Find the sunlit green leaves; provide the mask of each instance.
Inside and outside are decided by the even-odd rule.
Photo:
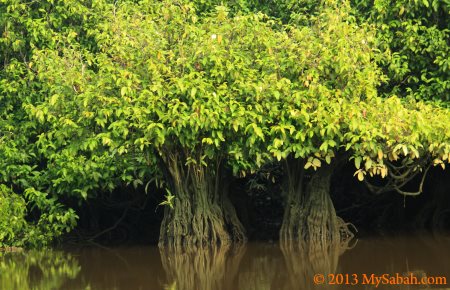
[[[18,195],[5,185],[1,184],[0,187],[0,247],[44,247],[49,245],[54,239],[59,237],[64,233],[70,231],[75,225],[78,217],[72,209],[67,210],[60,204],[51,199],[48,199],[47,195],[31,188],[27,189],[24,196]],[[28,203],[33,204],[40,210],[41,214],[38,220],[34,222],[27,221],[27,217],[29,213],[26,204]]]
[[[191,171],[200,166],[215,168],[218,162],[226,162],[236,174],[244,175],[267,163],[292,157],[303,159],[306,169],[315,169],[334,162],[345,150],[351,156],[359,181],[371,176],[388,176],[387,162],[406,162],[430,158],[435,166],[444,167],[450,160],[449,112],[432,104],[396,97],[410,95],[417,99],[446,99],[448,94],[448,21],[433,20],[434,12],[445,10],[438,1],[377,1],[368,16],[371,23],[357,22],[346,3],[327,1],[319,5],[314,1],[286,1],[263,7],[252,2],[215,7],[203,2],[143,1],[139,4],[130,2],[112,3],[105,1],[28,2],[7,0],[0,7],[0,49],[3,53],[0,70],[0,176],[5,184],[13,184],[26,192],[27,201],[47,210],[42,218],[58,225],[57,233],[73,228],[75,214],[65,215],[56,200],[63,195],[85,200],[104,190],[111,190],[122,185],[140,186],[150,180],[161,182],[161,162],[169,163],[174,155],[181,156],[179,161]],[[255,6],[270,13],[269,6],[290,25],[283,26],[279,21],[257,12]],[[380,95],[379,88],[386,80],[377,64],[382,66],[390,79]],[[172,206],[173,195],[169,193],[164,205]],[[58,210],[52,214],[47,213],[52,207]],[[246,7],[238,14],[236,7]]]
[[[360,0],[351,1],[355,8],[355,15],[365,22],[372,23],[376,28],[376,37],[378,46],[384,53],[379,55],[376,60],[383,68],[390,80],[382,86],[382,91],[389,95],[393,93],[403,97],[408,95],[420,100],[432,100],[438,102],[442,106],[448,106],[448,87],[449,81],[448,58],[450,51],[448,44],[449,34],[449,7],[447,1],[430,1],[426,0],[414,1],[376,1],[372,7],[371,1]]]
[[[311,167],[315,170],[321,166],[321,162],[320,159],[312,157],[309,157],[308,160],[305,165],[304,168],[307,169]]]

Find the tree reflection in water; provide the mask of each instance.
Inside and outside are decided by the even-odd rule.
[[[405,274],[412,272],[421,277],[443,276],[450,280],[450,244],[448,238],[410,236],[397,237],[361,239],[356,247],[342,255],[343,245],[323,247],[317,245],[293,243],[281,246],[270,243],[250,243],[243,247],[234,248],[220,247],[180,250],[159,249],[155,247],[123,247],[112,249],[93,247],[74,249],[63,252],[44,251],[40,252],[0,253],[0,290],[57,289],[127,290],[131,289],[168,290],[233,290],[240,289],[245,290],[350,289],[349,285],[337,285],[333,286],[315,285],[313,279],[315,274],[341,273],[354,274],[361,278],[363,274]],[[427,289],[408,285],[364,285],[360,283],[350,288],[355,290],[382,289]],[[448,289],[448,285],[433,285],[432,289]]]
[[[241,264],[241,268],[239,272],[238,285],[235,289],[258,290],[280,289],[280,287],[285,279],[284,274],[285,273],[283,257],[278,247],[272,244],[251,244],[248,248],[245,256]]]
[[[342,245],[329,246],[325,248],[321,247],[314,251],[312,247],[303,247],[293,243],[290,247],[285,244],[281,247],[267,244],[252,244],[235,248],[221,247],[198,248],[190,250],[170,249],[165,248],[160,250],[162,264],[167,276],[166,290],[189,290],[193,289],[204,290],[211,289],[226,290],[243,289],[250,290],[283,289],[287,290],[294,289],[324,289],[326,286],[316,286],[313,282],[314,274],[323,274],[336,273],[339,257],[343,252]]]
[[[0,289],[19,290],[37,289],[44,290],[63,289],[65,284],[68,279],[74,279],[79,273],[81,269],[76,259],[69,254],[61,252],[47,250],[42,252],[34,251],[4,253],[0,252]]]
[[[341,244],[332,244],[325,246],[321,246],[315,247],[311,245],[305,246],[300,243],[293,243],[291,244],[282,244],[281,249],[286,264],[287,274],[287,283],[283,289],[289,290],[290,289],[323,289],[330,287],[324,284],[315,285],[313,279],[316,274],[321,274],[328,278],[328,274],[333,274],[337,272],[339,257],[347,248],[342,246]]]
[[[160,251],[163,267],[166,273],[168,280],[165,289],[170,290],[187,290],[196,289],[201,290],[218,289],[234,289],[233,284],[238,273],[240,262],[245,251],[245,246],[227,247],[229,246],[215,247],[202,247],[186,249],[174,248],[161,248]]]

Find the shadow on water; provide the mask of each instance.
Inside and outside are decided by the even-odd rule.
[[[431,237],[419,236],[396,238],[373,238],[360,240],[353,249],[342,252],[341,247],[328,247],[326,251],[314,251],[310,246],[307,251],[299,247],[265,243],[250,243],[241,247],[208,248],[179,251],[149,247],[100,248],[94,247],[41,252],[0,253],[0,289],[86,289],[95,290],[112,289],[205,290],[239,290],[342,289],[429,289],[424,286],[410,285],[362,285],[361,280],[362,275],[405,274],[411,272],[420,277],[441,276],[450,279],[450,241],[448,237]],[[337,283],[341,285],[315,285],[313,279],[315,274],[323,274],[326,278],[330,274],[358,275],[360,283],[353,286]],[[430,287],[434,289],[450,289],[449,284]]]

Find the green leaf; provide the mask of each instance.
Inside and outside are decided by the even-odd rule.
[[[308,163],[307,161],[304,167],[304,169],[306,169],[310,168],[313,164],[312,163],[308,161]]]
[[[364,179],[364,175],[362,171],[360,171],[357,175],[357,177],[359,181],[363,181]]]
[[[190,94],[192,98],[195,98],[197,90],[196,86],[195,88],[194,86],[191,90],[191,93]]]
[[[355,165],[356,168],[359,169],[360,169],[361,161],[361,157],[357,156],[359,157],[355,157],[354,161]]]
[[[315,167],[320,167],[321,165],[321,161],[319,159],[315,158],[312,160],[312,165]]]

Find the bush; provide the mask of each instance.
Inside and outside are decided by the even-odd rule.
[[[66,210],[60,204],[56,204],[50,199],[41,200],[38,204],[35,199],[29,192],[25,194],[25,198],[14,192],[9,188],[2,184],[0,187],[0,248],[9,247],[15,247],[36,248],[48,246],[53,241],[64,233],[64,231],[69,231],[75,226],[77,217],[72,209]],[[27,220],[29,213],[27,206],[29,202],[37,207],[40,214],[38,220]]]
[[[5,185],[0,185],[0,247],[11,246],[16,246],[20,247],[24,244],[26,233],[29,229],[29,226],[25,218],[27,212],[25,199],[15,193]]]

